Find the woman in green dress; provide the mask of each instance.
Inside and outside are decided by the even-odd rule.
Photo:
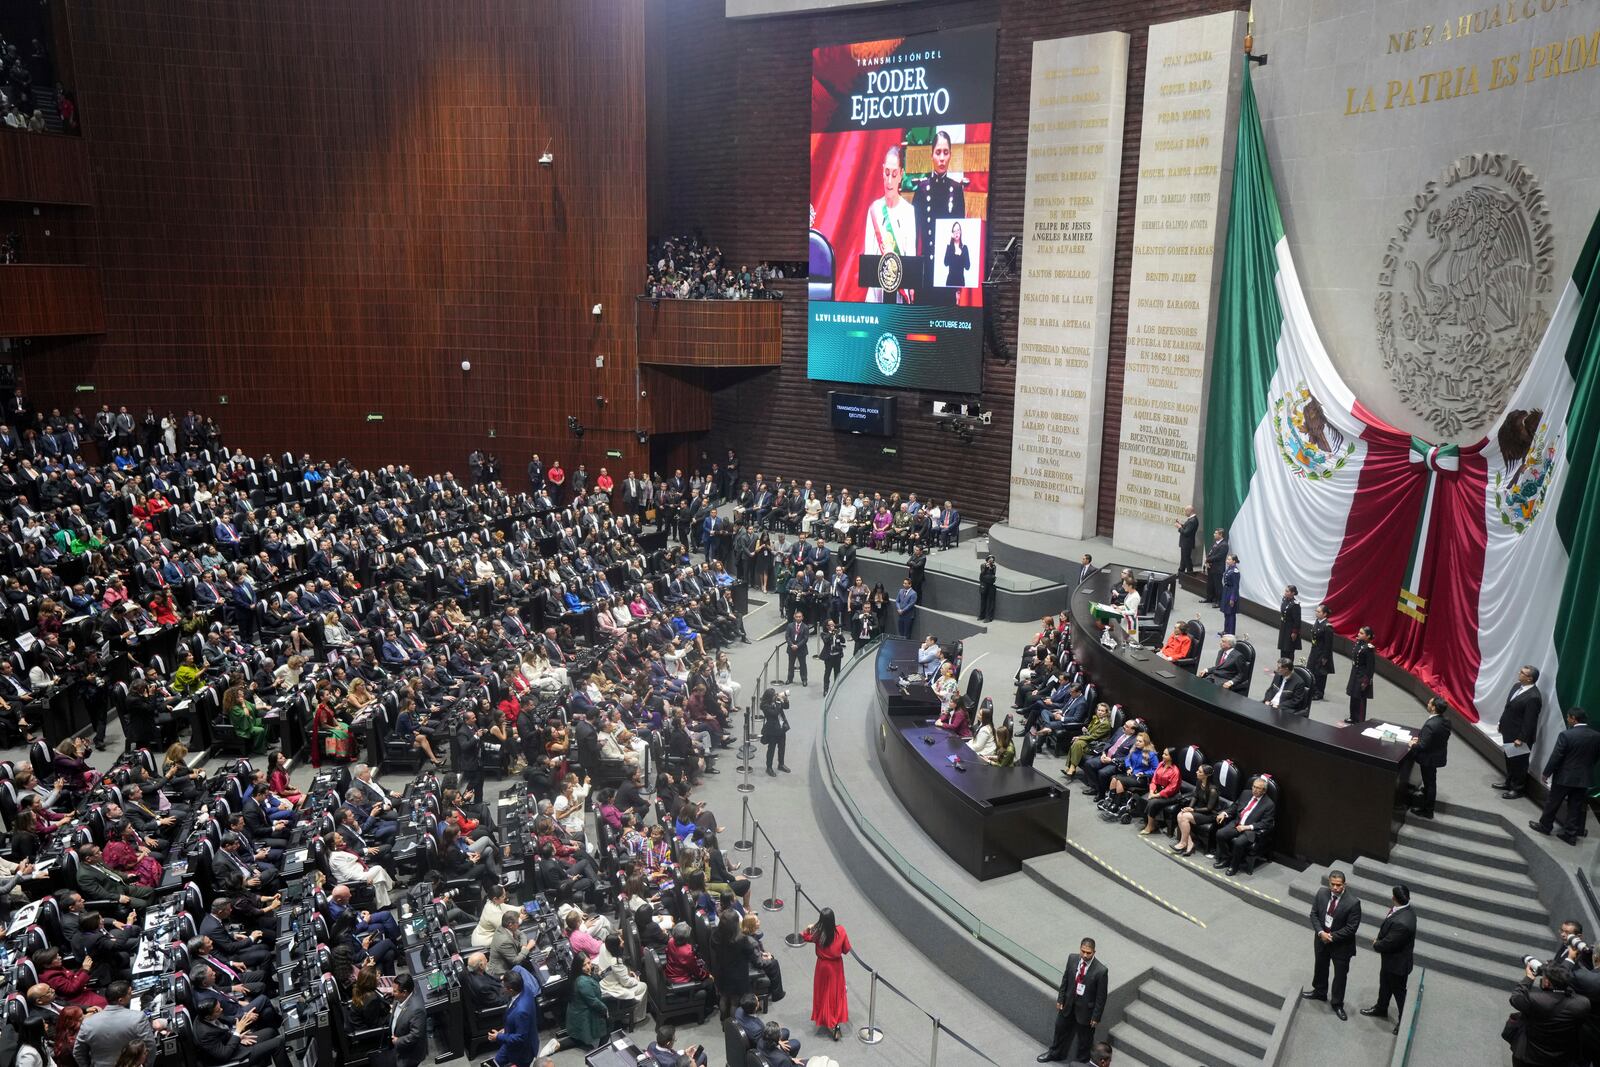
[[[236,735],[248,744],[252,754],[262,754],[266,747],[266,726],[256,714],[253,705],[246,696],[242,686],[233,686],[224,693],[223,710]]]
[[[1003,724],[997,728],[995,738],[995,749],[992,755],[984,757],[990,763],[1000,767],[1009,767],[1015,764],[1016,752],[1012,737],[1012,730],[1008,725]]]
[[[588,1050],[595,1048],[609,1037],[608,1014],[595,973],[595,964],[591,957],[578,952],[574,962],[574,982],[567,1006],[566,1026],[569,1037],[578,1048]]]

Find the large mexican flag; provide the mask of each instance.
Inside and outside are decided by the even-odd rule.
[[[1496,721],[1520,664],[1536,664],[1548,705],[1600,707],[1600,666],[1592,656],[1600,630],[1600,476],[1594,467],[1600,414],[1600,218],[1523,380],[1497,424],[1482,441],[1461,446],[1430,443],[1390,426],[1364,408],[1337,373],[1311,321],[1284,234],[1252,86],[1247,77],[1242,96],[1239,137],[1208,405],[1203,476],[1206,525],[1225,528],[1241,560],[1242,592],[1249,600],[1276,605],[1285,585],[1297,585],[1303,604],[1327,603],[1337,631],[1350,636],[1363,624],[1374,627],[1379,652],[1416,674],[1470,718]]]

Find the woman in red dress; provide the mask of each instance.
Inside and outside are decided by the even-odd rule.
[[[816,922],[802,933],[803,940],[814,944],[816,953],[812,1015],[813,1022],[839,1040],[842,1034],[842,1024],[848,1020],[847,992],[842,959],[851,949],[847,931],[836,923],[832,908],[823,908]]]

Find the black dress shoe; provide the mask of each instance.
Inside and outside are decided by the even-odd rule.
[[[1511,786],[1509,782],[1502,781],[1491,784],[1491,790],[1502,791],[1509,789]]]
[[[1409,809],[1411,813],[1421,818],[1432,820],[1435,816],[1434,810],[1426,809],[1418,807],[1414,807]]]
[[[1036,1062],[1040,1063],[1059,1062],[1058,1058],[1051,1056],[1048,1051],[1040,1054],[1036,1058]]]
[[[777,777],[777,772],[771,768],[767,768],[766,774],[771,777]]]
[[[1342,1006],[1334,1006],[1332,1009],[1333,1014],[1341,1021],[1347,1021],[1348,1016]]]
[[[1388,1018],[1386,1010],[1380,1011],[1376,1006],[1360,1008],[1358,1014],[1368,1017]]]
[[[784,773],[790,773],[792,770],[785,765],[779,764],[779,770]]]
[[[1576,846],[1579,842],[1578,836],[1563,832],[1556,835],[1558,839],[1571,846]]]
[[[1225,873],[1227,877],[1235,877],[1239,872],[1239,868],[1234,866],[1230,866],[1226,869]]]
[[[1525,790],[1521,789],[1513,789],[1501,793],[1502,799],[1517,799],[1525,796]]]
[[[1312,990],[1301,990],[1300,997],[1307,1000],[1325,1000],[1325,994]]]
[[[1544,827],[1536,820],[1530,820],[1527,824],[1529,828],[1541,834],[1548,836],[1552,834],[1552,829]]]
[[[1228,866],[1226,859],[1217,861],[1212,864],[1214,869],[1222,869]]]

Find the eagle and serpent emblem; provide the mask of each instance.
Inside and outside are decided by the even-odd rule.
[[[1460,158],[1415,196],[1385,250],[1375,305],[1381,355],[1397,393],[1443,438],[1457,438],[1484,428],[1498,416],[1548,325],[1554,245],[1544,196],[1529,169],[1501,153]]]

